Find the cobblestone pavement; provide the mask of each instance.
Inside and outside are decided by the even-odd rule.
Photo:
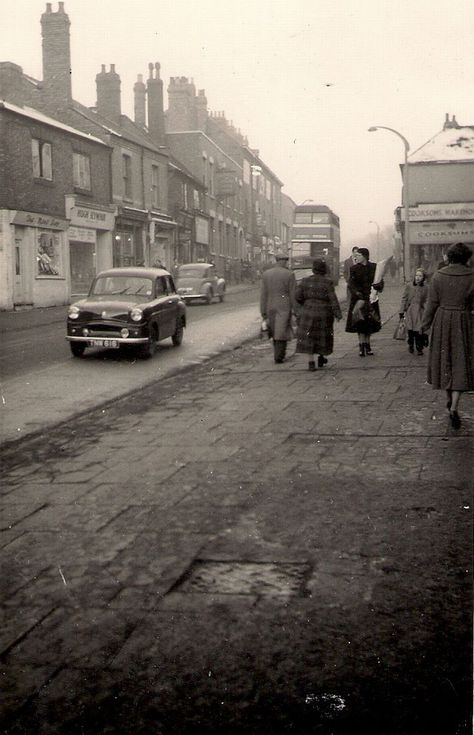
[[[359,358],[354,336],[337,327],[336,350],[324,369],[308,373],[305,356],[292,355],[283,365],[273,365],[269,343],[257,340],[109,406],[3,451],[1,562],[4,623],[1,627],[3,733],[177,735],[278,733],[345,735],[358,731],[375,735],[463,734],[471,731],[471,583],[473,396],[463,396],[461,430],[449,429],[443,395],[425,384],[426,357],[409,355],[404,344],[392,340],[393,318],[373,340],[375,356]],[[381,312],[387,317],[398,312],[399,289],[385,289]]]

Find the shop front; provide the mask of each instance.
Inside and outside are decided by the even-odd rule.
[[[437,270],[443,259],[443,255],[451,244],[462,242],[474,248],[474,202],[467,203],[423,204],[409,209],[410,229],[409,228],[410,250],[408,261],[406,277],[409,278],[416,267],[422,267],[430,276]],[[401,215],[403,219],[403,209]]]
[[[72,196],[66,196],[66,213],[70,222],[68,231],[69,249],[69,269],[71,297],[81,296],[87,293],[93,279],[98,272],[112,266],[112,240],[115,218],[115,208],[81,201]]]
[[[154,213],[152,212],[150,216],[149,229],[149,236],[150,248],[149,259],[150,265],[160,264],[171,272],[177,262],[176,253],[176,241],[175,234],[178,223],[171,217],[163,213]]]
[[[1,286],[0,309],[20,309],[64,304],[68,302],[68,271],[69,259],[67,249],[67,220],[46,214],[34,212],[3,210],[0,217],[2,235],[1,242],[4,265]]]
[[[144,210],[127,207],[120,207],[115,222],[115,229],[113,235],[113,267],[120,267],[144,265],[146,261],[146,245],[148,222],[148,211]]]

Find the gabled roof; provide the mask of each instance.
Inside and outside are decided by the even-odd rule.
[[[408,159],[409,164],[435,162],[449,162],[474,161],[474,126],[461,126],[459,127],[449,127],[442,130],[427,142],[411,154]]]
[[[4,101],[0,101],[0,108],[6,109],[19,115],[55,128],[75,135],[86,139],[89,141],[106,146],[108,144],[91,134],[84,132],[61,122],[33,108],[26,106],[20,106]]]

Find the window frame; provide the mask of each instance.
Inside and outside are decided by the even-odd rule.
[[[38,180],[51,181],[53,180],[53,156],[52,143],[39,138],[33,137],[31,138],[32,150],[32,161],[33,177]],[[48,155],[45,154],[49,151]]]
[[[73,184],[75,189],[79,189],[91,192],[91,159],[90,155],[82,152],[83,151],[73,151]],[[81,170],[81,162],[87,164],[84,168],[84,170]],[[76,171],[78,176],[76,181]]]
[[[123,198],[128,200],[132,200],[133,195],[132,182],[132,156],[128,153],[122,152],[122,178]]]

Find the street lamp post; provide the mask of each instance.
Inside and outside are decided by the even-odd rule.
[[[402,265],[404,282],[406,279],[406,266],[410,258],[410,233],[409,210],[409,179],[408,154],[410,146],[406,138],[399,132],[392,128],[384,126],[373,126],[368,129],[369,132],[373,132],[381,129],[390,131],[399,137],[402,141],[404,145],[404,158],[403,181],[403,197],[404,219],[404,246],[403,263]]]
[[[380,228],[379,224],[375,221],[369,221],[369,224],[373,224],[375,225],[377,229],[376,240],[376,252],[377,262],[380,258]]]

